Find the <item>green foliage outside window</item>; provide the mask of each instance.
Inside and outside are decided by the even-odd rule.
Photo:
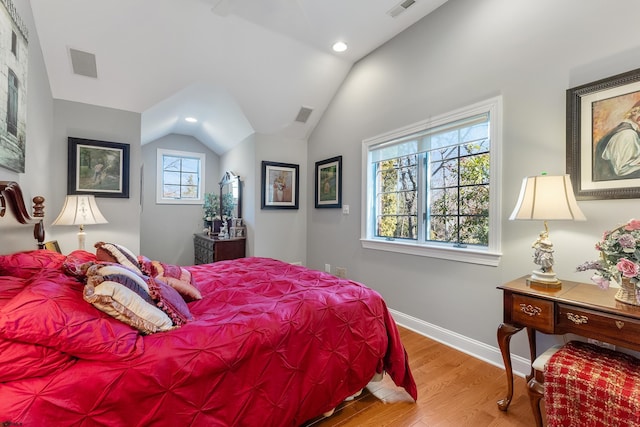
[[[377,236],[398,239],[418,240],[418,164],[428,164],[428,179],[429,195],[424,195],[427,224],[427,235],[424,240],[488,246],[489,239],[489,184],[490,160],[488,139],[478,142],[463,144],[430,151],[431,152],[399,157],[378,162],[376,166],[377,199]]]

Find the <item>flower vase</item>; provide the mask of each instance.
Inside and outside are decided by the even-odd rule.
[[[623,277],[620,284],[620,287],[615,296],[615,300],[628,304],[633,305],[640,306],[636,293],[636,287],[635,283],[632,283],[629,278]]]

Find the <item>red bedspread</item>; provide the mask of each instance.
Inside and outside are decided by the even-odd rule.
[[[379,294],[363,285],[304,268],[265,258],[247,258],[189,268],[204,298],[188,304],[194,320],[177,329],[136,338],[124,357],[76,356],[51,375],[0,383],[0,421],[30,426],[54,425],[69,426],[296,426],[333,408],[345,398],[363,388],[375,373],[384,370],[415,399],[417,392],[395,324]],[[71,283],[64,283],[60,291],[67,299],[82,298],[80,290]],[[36,284],[45,290],[57,286],[46,281],[74,281],[59,274]],[[117,351],[122,350],[122,339],[117,338]]]

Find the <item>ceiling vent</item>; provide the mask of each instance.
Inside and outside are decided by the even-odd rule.
[[[403,12],[414,4],[415,4],[415,0],[404,0],[404,1],[397,5],[387,12],[387,14],[394,18],[401,14]]]
[[[97,78],[97,72],[96,59],[94,54],[70,48],[69,50],[71,61],[73,73],[75,74],[93,78]]]
[[[313,110],[312,108],[306,107],[301,107],[296,118],[295,117],[295,122],[306,123]]]

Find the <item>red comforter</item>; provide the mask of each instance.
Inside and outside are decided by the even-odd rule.
[[[21,355],[4,359],[17,364],[0,385],[0,422],[27,427],[47,425],[66,426],[296,426],[331,409],[366,385],[375,373],[384,370],[415,399],[417,392],[395,324],[379,294],[363,285],[324,273],[266,258],[247,258],[189,268],[204,298],[188,304],[194,320],[179,328],[146,336],[100,312],[82,300],[80,284],[56,269],[46,269],[31,278],[18,278],[20,289],[6,275],[0,283],[0,351]],[[21,341],[3,338],[2,323],[22,327]]]

